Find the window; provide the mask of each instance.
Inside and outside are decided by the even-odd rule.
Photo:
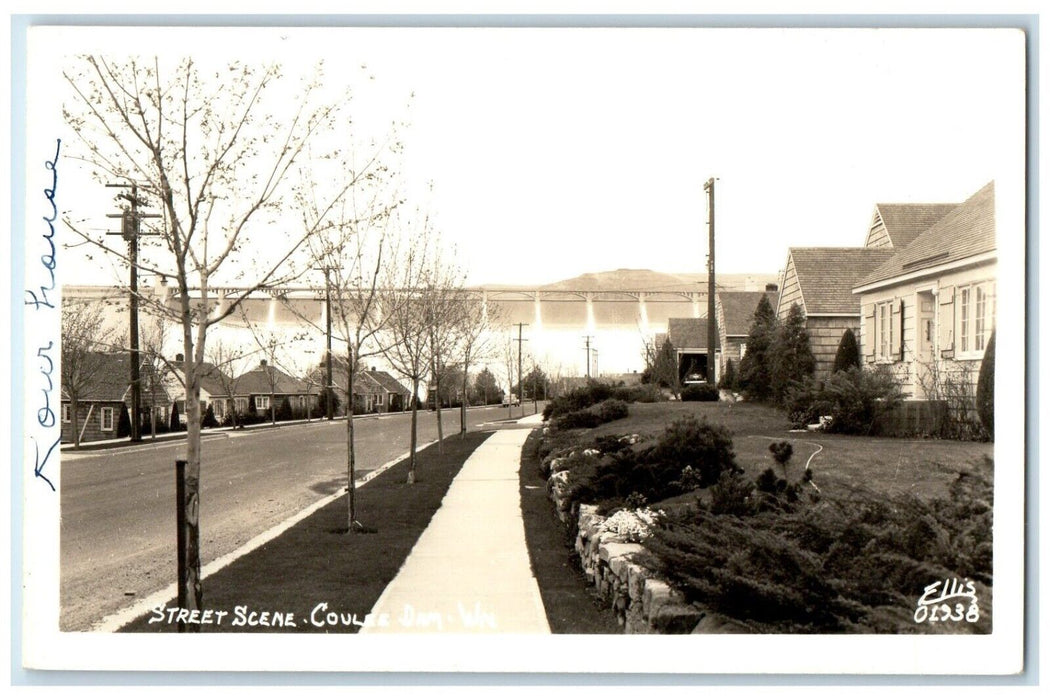
[[[238,413],[245,413],[248,408],[248,399],[244,397],[238,397],[234,399],[235,403],[235,408]]]
[[[114,409],[111,407],[102,407],[100,410],[100,418],[101,430],[105,432],[110,432],[114,430],[113,420],[114,418]]]
[[[255,406],[256,410],[268,410],[270,407],[270,396],[255,396]]]
[[[891,323],[892,311],[892,302],[888,301],[877,303],[875,307],[875,320],[874,329],[875,335],[873,344],[876,349],[876,360],[887,360],[891,359],[892,347],[891,341],[892,331]]]
[[[61,419],[63,423],[71,423],[71,408],[69,404],[63,404],[61,410]]]
[[[994,282],[984,281],[959,288],[957,310],[958,346],[960,355],[975,358],[982,356],[994,324],[994,309],[995,293]]]
[[[216,418],[223,418],[225,414],[225,399],[213,399],[212,404],[213,412]]]

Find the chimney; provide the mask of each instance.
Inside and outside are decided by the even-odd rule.
[[[184,362],[184,356],[182,353],[178,353],[175,358],[176,362]]]
[[[260,367],[266,367],[267,365],[267,361],[266,359],[262,359],[261,361],[260,359]]]
[[[370,371],[374,372],[376,371],[376,367],[374,366],[372,366]]]
[[[765,291],[768,293],[769,292],[774,292],[778,291],[778,285],[774,283],[767,283],[765,287]]]

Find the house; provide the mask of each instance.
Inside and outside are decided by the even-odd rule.
[[[964,202],[952,208],[888,260],[857,281],[853,289],[859,299],[863,321],[860,344],[864,364],[890,366],[901,381],[906,395],[914,399],[931,398],[949,377],[960,378],[963,385],[975,385],[981,359],[995,325],[997,261],[994,197],[994,183],[988,183]]]
[[[378,413],[387,411],[387,391],[367,370],[358,370],[355,376],[353,389],[354,401],[353,405],[355,414]],[[337,360],[334,364],[332,380],[338,400],[339,408],[336,415],[346,415],[347,397],[347,372],[345,360]],[[323,385],[326,375],[323,366],[318,375]]]
[[[663,347],[665,340],[669,339],[675,351],[680,382],[684,384],[706,382],[709,352],[708,343],[708,320],[704,318],[668,318],[668,333],[657,333],[655,339],[657,353]],[[721,349],[716,331],[715,363],[715,382],[720,377]]]
[[[716,317],[718,326],[719,344],[722,350],[719,366],[719,372],[724,374],[727,361],[732,361],[737,367],[746,352],[746,344],[754,319],[755,312],[762,297],[767,297],[771,308],[776,308],[778,293],[777,284],[768,284],[765,291],[749,292],[721,291],[716,293]]]
[[[408,410],[411,406],[412,392],[403,385],[388,372],[373,368],[364,372],[383,389],[379,395],[383,405],[382,412],[390,412]]]
[[[229,388],[233,387],[233,380],[213,363],[204,361],[199,367],[200,387],[200,401],[202,417],[210,405],[216,418],[220,423],[228,414],[230,399]],[[183,367],[184,355],[179,353],[166,376],[166,388],[182,418],[186,415],[185,403],[186,395]]]
[[[815,376],[821,378],[829,376],[838,346],[845,331],[851,328],[856,335],[860,333],[861,317],[860,299],[853,294],[852,288],[895,255],[895,249],[887,245],[878,247],[836,247],[790,248],[775,309],[778,320],[785,320],[793,304],[798,304],[805,317],[810,346],[816,361]]]
[[[130,358],[129,353],[85,352],[78,360],[76,387],[76,431],[81,443],[127,436],[118,435],[121,416],[129,410],[131,405]],[[148,425],[152,414],[159,423],[166,424],[170,400],[161,382],[155,380],[153,368],[147,361],[140,366],[140,424]],[[61,438],[63,442],[74,442],[73,402],[67,387],[63,386],[61,406]]]
[[[294,415],[306,415],[317,405],[318,399],[316,386],[302,380],[291,377],[263,359],[257,367],[242,374],[234,380],[234,408],[241,415],[253,412],[263,415],[270,415],[278,410],[284,400],[288,400]]]

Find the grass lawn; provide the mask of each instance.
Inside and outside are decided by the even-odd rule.
[[[406,459],[356,491],[358,521],[377,532],[369,534],[346,534],[346,499],[340,499],[308,517],[262,547],[241,558],[203,581],[203,608],[228,612],[221,623],[200,627],[202,632],[358,632],[359,624],[352,621],[318,628],[311,623],[311,613],[320,603],[328,603],[327,611],[352,615],[363,621],[389,582],[394,578],[417,540],[432,519],[452,481],[467,458],[491,433],[470,431],[465,438],[451,437],[445,440],[441,455],[434,445],[417,455],[416,484],[406,485],[408,463]],[[244,606],[242,619],[247,623],[249,612],[287,615],[296,626],[235,625],[238,606]],[[150,624],[148,614],[126,625],[121,632],[175,632],[177,626],[164,621]],[[174,599],[164,607],[176,607]]]
[[[794,482],[801,475],[810,456],[814,482],[827,493],[834,494],[860,489],[884,493],[907,493],[924,499],[946,495],[948,486],[961,470],[992,478],[993,443],[965,442],[930,439],[919,440],[792,432],[783,412],[759,404],[711,402],[668,402],[653,404],[630,404],[628,417],[579,434],[578,441],[588,441],[600,435],[634,433],[656,437],[674,419],[687,415],[705,416],[712,423],[725,425],[732,431],[737,462],[750,480],[769,467],[776,467],[767,447],[774,439],[791,441],[795,453],[789,465],[789,475]]]
[[[523,447],[521,469],[519,473],[522,511],[527,545],[533,573],[537,581],[551,631],[556,634],[618,634],[622,632],[612,611],[600,605],[576,561],[575,553],[566,528],[558,519],[552,502],[547,497],[544,478],[540,475],[539,462],[535,455],[535,442],[539,439],[535,430]]]

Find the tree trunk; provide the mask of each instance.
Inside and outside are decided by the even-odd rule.
[[[79,400],[75,397],[71,397],[71,403],[72,425],[74,444],[74,449],[79,449],[80,445],[79,424],[78,416],[79,406]]]
[[[410,462],[407,483],[412,485],[416,480],[415,470],[416,466],[417,430],[417,401],[419,381],[419,377],[413,377],[413,392],[410,398],[411,404],[410,454]]]
[[[189,299],[183,292],[184,370],[187,397],[185,408],[187,424],[185,485],[186,503],[179,506],[186,508],[188,534],[185,552],[179,552],[185,563],[185,580],[186,600],[180,601],[181,605],[191,610],[202,610],[202,588],[200,576],[199,514],[200,510],[199,493],[201,466],[201,420],[199,399],[200,387],[197,369],[203,361],[203,338],[199,338],[196,350],[201,356],[195,358],[194,351],[193,325],[189,321]],[[198,332],[202,336],[204,331],[202,326]]]
[[[354,430],[354,405],[353,400],[354,378],[356,367],[356,358],[348,342],[348,368],[347,391],[348,400],[347,415],[347,475],[348,481],[347,504],[347,523],[348,533],[354,532],[356,525],[356,488]]]
[[[467,432],[466,425],[466,416],[468,384],[468,373],[469,361],[468,356],[465,356],[463,378],[460,414],[461,421],[460,430],[460,437],[464,438]]]
[[[437,420],[438,444],[438,454],[442,453],[443,438],[442,411],[439,378],[437,368],[438,360],[436,356],[432,368],[432,375],[434,378],[434,402]]]

